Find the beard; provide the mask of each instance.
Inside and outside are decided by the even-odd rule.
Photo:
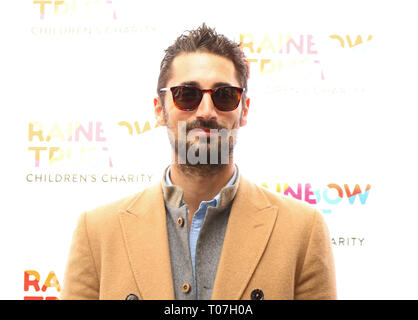
[[[174,139],[171,135],[170,142],[175,154],[175,163],[184,174],[191,175],[207,176],[215,174],[219,172],[226,167],[233,161],[233,152],[236,141],[236,137],[237,129],[229,130],[215,121],[207,120],[195,120],[189,123],[181,122],[178,123],[178,135]],[[210,129],[210,135],[203,134]]]

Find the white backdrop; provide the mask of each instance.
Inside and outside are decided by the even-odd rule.
[[[82,212],[141,190],[160,179],[163,170],[170,160],[170,149],[165,130],[154,126],[153,105],[160,62],[165,48],[181,33],[205,23],[233,39],[243,42],[245,52],[251,63],[249,94],[251,101],[247,127],[241,128],[235,158],[242,173],[249,179],[274,191],[312,203],[322,212],[330,230],[336,265],[339,299],[417,299],[417,215],[415,183],[417,179],[417,58],[416,32],[418,26],[412,1],[285,1],[166,1],[80,0],[49,1],[20,0],[0,2],[0,49],[1,156],[0,177],[2,210],[0,227],[1,273],[0,299],[13,299],[59,297],[70,243],[77,218]]]

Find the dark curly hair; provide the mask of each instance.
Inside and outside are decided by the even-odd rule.
[[[247,83],[249,72],[245,56],[239,44],[232,41],[223,35],[217,33],[214,28],[210,28],[204,23],[195,30],[187,31],[178,37],[174,43],[165,50],[165,56],[161,62],[157,88],[157,93],[160,98],[162,104],[164,104],[164,92],[160,92],[160,89],[165,87],[171,75],[171,65],[175,57],[182,53],[205,52],[221,56],[226,58],[232,61],[235,67],[236,75],[241,87],[245,88],[242,98],[244,104],[246,99],[245,92],[248,90]]]

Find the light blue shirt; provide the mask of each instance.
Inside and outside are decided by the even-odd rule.
[[[212,200],[206,201],[202,201],[199,206],[192,219],[189,236],[189,243],[194,276],[194,281],[196,296],[197,298],[197,283],[195,266],[195,262],[196,246],[199,234],[204,221],[207,210],[209,206],[217,207],[220,197],[220,191]],[[226,187],[234,184],[236,180],[237,172],[235,165],[234,168],[234,173],[232,177],[224,187]],[[172,184],[170,177],[170,167],[168,167],[165,178],[167,186],[171,186]],[[182,200],[181,206],[186,203]],[[187,212],[189,215],[188,207]]]

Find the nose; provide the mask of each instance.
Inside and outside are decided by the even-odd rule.
[[[216,109],[213,103],[211,96],[209,92],[204,92],[203,97],[198,108],[197,109],[196,114],[196,118],[200,119],[209,120],[216,120],[217,118]]]

